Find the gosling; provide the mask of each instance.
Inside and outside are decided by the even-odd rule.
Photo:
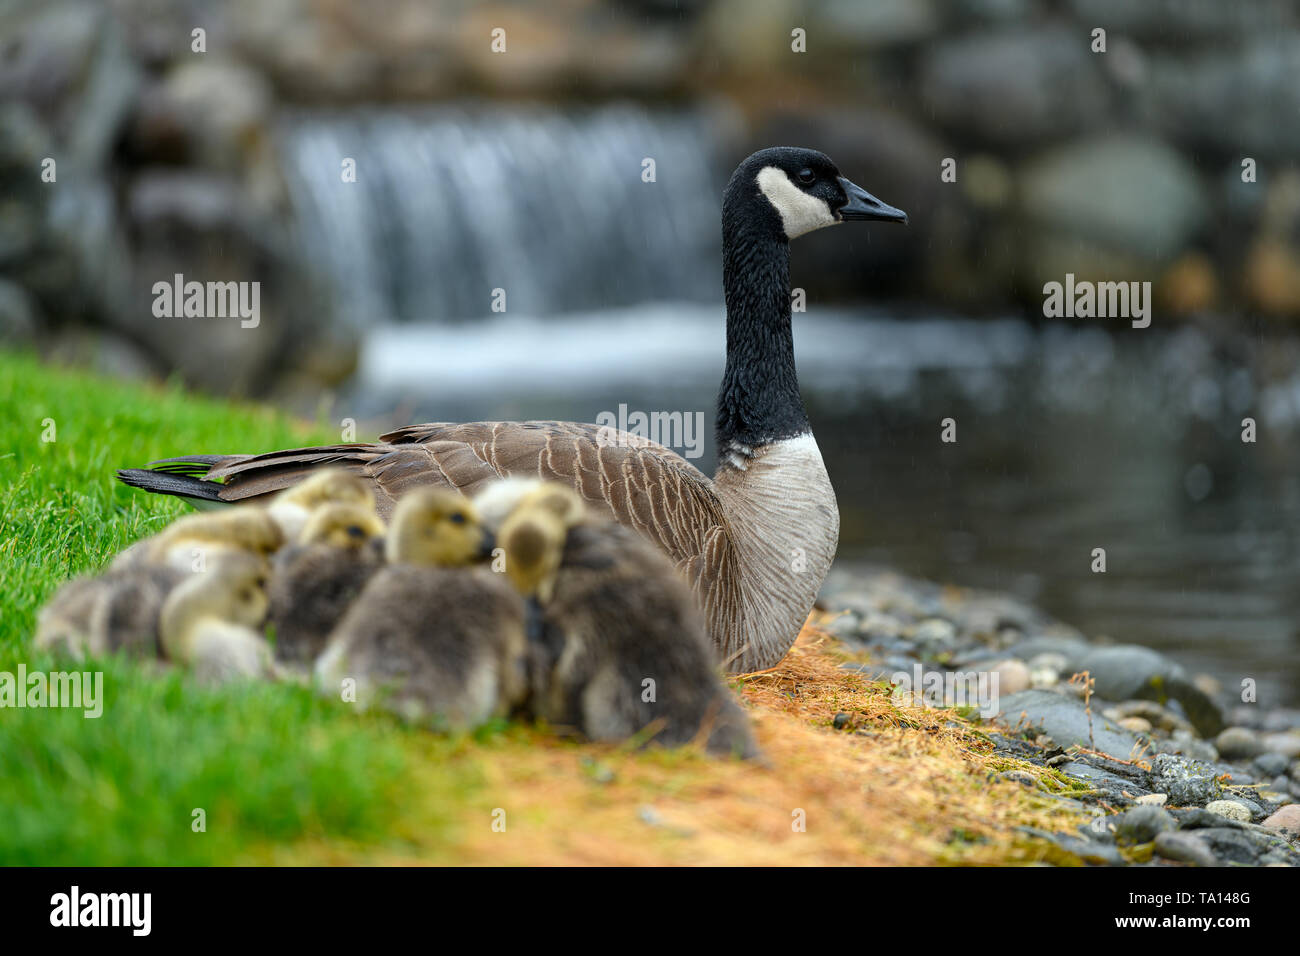
[[[118,555],[109,567],[113,571],[151,567],[169,567],[181,572],[202,571],[208,560],[229,552],[242,552],[267,557],[283,546],[286,541],[281,528],[265,509],[254,505],[243,505],[225,511],[191,515],[179,518],[158,534],[135,543]]]
[[[265,509],[280,528],[287,543],[298,540],[315,510],[323,506],[334,504],[352,505],[374,512],[375,502],[373,494],[363,481],[353,473],[337,468],[327,468],[276,496]]]
[[[161,644],[167,658],[193,672],[201,683],[224,684],[243,679],[268,678],[276,676],[270,645],[260,634],[269,604],[265,588],[268,569],[266,559],[250,554],[231,551],[208,563],[204,570],[195,572],[173,590],[162,608],[159,624]]]
[[[720,679],[715,654],[691,595],[667,559],[631,531],[619,525],[586,518],[580,498],[568,487],[548,482],[525,495],[500,528],[497,541],[505,553],[506,573],[518,591],[541,606],[541,628],[530,631],[530,711],[555,726],[573,729],[592,740],[621,740],[641,733],[668,747],[702,739],[710,752],[751,758],[759,755],[744,713]]]
[[[121,652],[133,658],[155,658],[159,656],[158,628],[160,612],[168,594],[183,577],[183,572],[164,566],[109,570],[101,575],[81,577],[65,583],[39,612],[33,644],[35,649],[78,660]]]
[[[492,542],[471,502],[459,494],[436,488],[414,489],[397,502],[385,546],[387,565],[375,574],[330,637],[315,669],[319,686],[333,693],[343,688],[345,679],[355,680],[356,701],[364,705],[381,696],[384,704],[411,721],[427,720],[451,730],[471,729],[497,716],[508,716],[524,701],[527,692],[525,616],[523,601],[503,576],[475,565],[490,556]]]
[[[237,552],[261,557],[272,552],[282,541],[279,529],[260,507],[246,506],[219,513],[188,516],[178,520],[158,534],[131,545],[114,559],[108,570],[96,576],[86,576],[64,584],[40,613],[34,643],[35,648],[78,659],[118,652],[141,658],[160,656],[159,619],[164,602],[173,589],[192,572],[202,571],[209,562]]]
[[[312,512],[296,543],[275,554],[268,591],[270,603],[269,622],[273,629],[275,657],[283,664],[308,668],[324,648],[329,635],[372,576],[381,567],[384,526],[371,505],[330,503],[319,506]]]

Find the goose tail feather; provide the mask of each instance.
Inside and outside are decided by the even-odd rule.
[[[219,493],[223,486],[215,482],[202,480],[194,476],[146,469],[119,469],[116,477],[126,485],[150,492],[183,498],[198,506],[225,504]]]

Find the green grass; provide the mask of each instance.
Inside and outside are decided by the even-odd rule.
[[[411,733],[380,717],[366,719],[298,688],[275,685],[207,692],[176,675],[159,676],[122,660],[79,666],[104,671],[104,712],[97,720],[61,709],[0,709],[0,864],[182,864],[234,862],[264,852],[265,845],[324,838],[382,842],[409,783]],[[296,443],[338,440],[264,409],[195,398],[179,389],[120,384],[41,366],[34,358],[0,353],[0,671],[56,669],[60,664],[29,651],[36,610],[66,578],[102,567],[120,549],[188,509],[177,501],[133,491],[114,480],[113,469],[185,452],[267,450]],[[196,807],[206,813],[206,833],[192,828]],[[42,441],[46,418],[54,420],[54,441]]]

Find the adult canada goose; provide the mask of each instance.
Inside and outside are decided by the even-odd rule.
[[[722,208],[723,276],[727,317],[727,356],[717,402],[718,469],[712,480],[665,446],[596,425],[552,422],[494,422],[413,425],[382,436],[378,443],[345,444],[256,455],[197,455],[156,462],[152,469],[119,471],[122,481],[152,491],[207,501],[244,501],[279,492],[322,466],[343,466],[368,480],[385,517],[402,494],[420,485],[452,486],[470,495],[503,475],[528,475],[568,483],[581,493],[588,507],[642,534],[666,553],[685,577],[705,613],[709,633],[729,669],[742,672],[772,666],[786,654],[812,606],[836,549],[839,522],[836,500],[800,396],[793,354],[789,260],[789,240],[816,229],[847,221],[906,221],[906,215],[845,179],[827,156],[811,149],[779,147],[757,151],[738,166],[725,189]]]
[[[338,693],[349,678],[355,681],[357,703],[367,704],[376,694],[385,694],[384,703],[410,720],[432,717],[458,729],[472,728],[495,716],[507,716],[526,697],[526,645],[524,603],[502,575],[474,565],[490,556],[492,543],[470,501],[456,492],[423,487],[404,496],[395,508],[386,543],[387,565],[373,576],[332,633],[315,667],[318,686],[330,693]]]
[[[189,669],[204,683],[219,684],[242,678],[275,677],[270,646],[260,634],[268,609],[268,600],[265,589],[268,567],[265,558],[236,551],[225,551],[201,571],[194,572],[174,589],[163,605],[159,622],[160,643],[168,659]]]
[[[268,587],[270,606],[268,621],[274,629],[276,658],[285,663],[309,666],[324,647],[327,638],[372,575],[381,567],[384,526],[371,507],[359,504],[328,503],[313,510],[296,543],[277,552],[272,559],[272,572]]]
[[[503,524],[497,540],[506,557],[506,572],[519,591],[541,604],[542,629],[530,642],[531,713],[557,726],[574,728],[592,740],[620,740],[651,730],[655,742],[673,746],[701,737],[712,752],[751,757],[758,755],[746,717],[717,674],[717,659],[689,590],[663,555],[630,530],[606,520],[584,520],[580,497],[569,487],[548,483],[524,498]]]

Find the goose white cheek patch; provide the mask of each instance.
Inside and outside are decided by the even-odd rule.
[[[823,227],[838,224],[827,202],[805,192],[792,182],[786,173],[777,167],[766,166],[756,176],[760,190],[780,215],[787,238],[791,239]]]

